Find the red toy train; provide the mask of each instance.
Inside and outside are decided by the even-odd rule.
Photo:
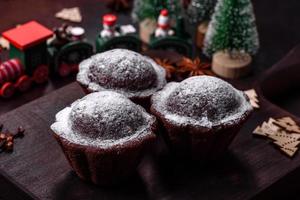
[[[78,63],[92,54],[93,50],[92,45],[86,42],[83,37],[84,31],[83,29],[78,27],[74,28],[69,26],[63,26],[63,32],[56,29],[54,33],[52,31],[35,21],[32,21],[4,32],[2,36],[10,42],[9,56],[11,59],[0,64],[0,97],[8,98],[12,96],[16,90],[23,92],[27,91],[33,83],[40,84],[47,82],[50,71],[63,76],[69,75],[72,72],[77,72]]]

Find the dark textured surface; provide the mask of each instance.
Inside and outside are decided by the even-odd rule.
[[[125,186],[114,189],[108,188],[100,188],[81,182],[70,169],[59,147],[51,136],[48,127],[53,121],[55,113],[77,98],[83,95],[78,87],[73,84],[59,91],[1,117],[0,121],[13,130],[18,125],[25,125],[29,134],[22,140],[16,141],[16,148],[13,154],[0,154],[0,186],[0,199],[26,199],[30,198],[29,192],[42,199],[93,199],[97,198],[108,199],[144,199],[149,196],[156,200],[165,197],[171,199],[244,199],[253,195],[257,192],[261,192],[256,198],[261,199],[297,197],[300,185],[299,152],[292,160],[281,154],[265,140],[253,138],[250,133],[256,125],[271,116],[279,116],[287,113],[277,112],[277,107],[271,106],[254,114],[250,120],[237,136],[230,148],[230,153],[212,167],[201,169],[189,168],[165,162],[158,166],[150,159],[146,160],[139,170],[142,175],[142,180],[138,178]],[[260,36],[261,49],[253,64],[254,74],[258,74],[262,71],[270,67],[300,41],[299,13],[300,7],[300,1],[296,0],[253,0],[254,4]],[[83,25],[87,30],[87,35],[92,41],[100,28],[99,23],[101,15],[107,11],[102,0],[94,1],[25,0],[27,1],[12,0],[8,1],[0,1],[1,15],[0,32],[29,20],[35,19],[48,26],[60,25],[61,21],[53,17],[56,12],[65,7],[80,6],[83,16]],[[56,80],[45,86],[39,87],[26,94],[12,100],[0,102],[0,113],[4,113],[45,94],[72,81],[71,77],[66,81]],[[295,95],[290,95],[290,88],[286,88],[286,93],[278,96],[270,95],[269,99],[279,105],[299,116],[300,112],[299,97]],[[296,62],[293,68],[299,75],[298,63],[299,47],[293,57],[288,59],[281,65],[285,66],[289,60]],[[250,77],[243,80],[245,85],[239,87],[242,89],[247,88],[254,79]],[[120,14],[120,23],[129,22],[129,17],[125,14]],[[289,76],[285,76],[286,83],[290,81]],[[271,89],[276,92],[280,85]],[[293,79],[294,83],[299,83],[299,79]],[[284,80],[280,75],[276,80]],[[17,189],[16,184],[20,186],[23,190]]]
[[[7,199],[26,199],[25,193],[28,198],[33,197],[40,199],[93,199],[97,198],[112,199],[145,199],[149,198],[156,199],[247,199],[251,198],[268,199],[283,196],[287,198],[297,194],[297,182],[295,176],[299,177],[300,157],[298,152],[292,160],[282,154],[265,140],[253,137],[251,133],[256,126],[271,116],[275,118],[292,115],[269,102],[263,95],[271,97],[271,93],[265,93],[271,89],[264,90],[269,86],[268,81],[285,71],[293,71],[296,75],[279,80],[283,86],[288,82],[299,80],[300,68],[294,67],[300,65],[300,60],[298,56],[300,52],[299,46],[281,62],[256,81],[251,80],[233,81],[238,88],[243,89],[253,86],[250,82],[257,82],[255,86],[259,94],[262,109],[256,111],[242,128],[234,140],[226,154],[215,162],[199,165],[186,162],[180,162],[170,156],[164,143],[160,139],[155,146],[152,154],[145,158],[138,168],[137,175],[129,182],[116,188],[109,188],[97,187],[79,180],[72,171],[61,150],[51,134],[49,126],[53,121],[55,113],[75,100],[84,95],[77,83],[73,83],[50,94],[19,108],[0,117],[0,121],[6,124],[7,128],[14,129],[16,124],[22,125],[26,128],[27,134],[22,140],[17,140],[14,152],[10,154],[1,154],[0,171],[4,182],[8,180],[11,184],[4,184],[0,189]],[[293,116],[299,124],[300,119]],[[259,86],[264,83],[264,87]]]

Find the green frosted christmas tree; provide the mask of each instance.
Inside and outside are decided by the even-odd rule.
[[[257,30],[255,22],[255,17],[253,12],[253,8],[250,0],[219,0],[216,6],[215,12],[210,23],[204,42],[204,53],[209,56],[211,56],[215,53],[219,51],[228,52],[230,56],[239,54],[239,53],[252,55],[256,53],[259,47],[259,42]]]
[[[216,0],[191,0],[191,2],[188,7],[187,12],[188,19],[190,23],[197,24],[201,22],[208,21],[210,20],[212,13],[213,15],[214,8],[216,4]]]
[[[160,11],[163,9],[168,9],[170,17],[174,19],[176,19],[177,16],[181,15],[182,8],[180,0],[135,0],[132,13],[132,17],[134,21],[142,21],[147,18],[154,19],[156,20],[159,15]]]

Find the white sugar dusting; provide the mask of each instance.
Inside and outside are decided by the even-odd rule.
[[[98,92],[90,94],[81,99],[76,101],[70,106],[57,113],[55,123],[51,125],[51,129],[57,134],[70,142],[77,144],[93,146],[101,146],[105,147],[108,146],[119,145],[131,139],[138,139],[142,136],[151,132],[151,127],[155,122],[155,118],[149,114],[140,106],[135,104],[125,97],[125,96],[115,92],[107,91],[102,92]]]
[[[232,124],[237,122],[245,115],[252,110],[252,108],[247,98],[242,91],[236,89],[228,83],[220,79],[209,76],[196,76],[187,79],[179,83],[172,82],[167,84],[163,90],[158,92],[152,96],[152,108],[162,114],[166,119],[175,124],[182,126],[190,125],[208,128],[216,127],[227,124]]]
[[[79,72],[77,76],[77,81],[88,88],[90,90],[94,92],[108,90],[118,92],[130,98],[135,97],[146,97],[150,96],[155,92],[163,88],[166,83],[165,74],[165,69],[157,64],[150,58],[141,55],[133,51],[122,49],[116,49],[97,54],[79,64]]]

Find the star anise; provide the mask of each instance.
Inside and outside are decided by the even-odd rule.
[[[178,71],[182,73],[188,73],[188,76],[194,76],[205,75],[209,75],[214,76],[214,74],[211,70],[211,64],[209,63],[201,62],[200,58],[198,56],[197,58],[193,60],[189,58],[185,57],[183,57],[180,61],[176,63],[177,68],[178,66]]]
[[[173,64],[170,60],[166,59],[155,58],[154,61],[155,59],[156,63],[163,67],[164,67],[164,68],[166,71],[166,77],[168,80],[173,79],[171,78],[175,75],[173,74],[176,73],[176,68],[174,66],[174,62]]]

